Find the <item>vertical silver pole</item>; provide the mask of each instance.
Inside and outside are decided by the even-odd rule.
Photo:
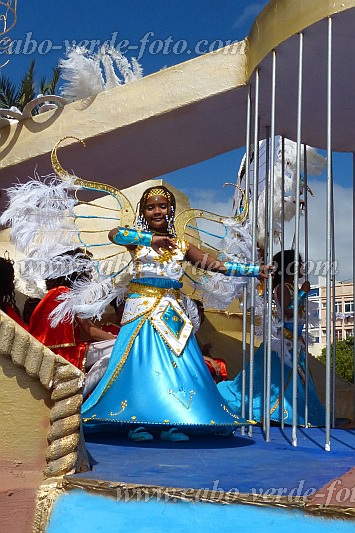
[[[252,213],[252,262],[256,263],[258,259],[257,254],[257,219],[258,197],[259,162],[259,95],[260,75],[258,67],[255,73],[255,89],[254,124],[254,171],[253,190]],[[249,367],[250,371],[249,394],[249,419],[253,419],[253,399],[254,393],[253,389],[254,363],[254,345],[255,323],[255,301],[256,279],[253,277],[251,281],[250,314],[250,356]],[[249,426],[248,435],[252,437],[252,426]]]
[[[327,185],[326,208],[326,260],[327,264],[326,287],[326,417],[325,440],[325,450],[330,452],[330,383],[331,371],[330,358],[331,336],[331,254],[331,187],[332,183],[331,164],[331,104],[332,79],[331,75],[332,57],[332,20],[329,16],[328,21],[328,61],[327,84]]]
[[[272,85],[271,108],[271,127],[270,131],[271,137],[270,171],[268,176],[269,184],[268,188],[269,198],[269,203],[268,248],[268,252],[267,259],[269,264],[272,260],[273,256],[273,231],[274,209],[274,180],[275,158],[275,118],[276,96],[276,50],[272,51]],[[266,424],[266,441],[270,442],[270,410],[271,372],[271,355],[272,317],[273,295],[272,276],[269,276],[268,283],[268,298],[267,307],[268,311],[267,336],[266,380],[266,414],[265,418]]]
[[[297,147],[296,170],[295,229],[295,239],[294,254],[295,259],[294,270],[294,293],[293,334],[293,389],[292,408],[293,412],[292,427],[292,445],[297,447],[297,405],[298,393],[297,389],[298,377],[298,313],[299,309],[298,302],[298,276],[299,254],[299,237],[300,215],[300,183],[301,161],[301,137],[302,115],[302,98],[303,66],[303,34],[299,33],[299,61],[298,84],[297,133]]]
[[[264,261],[266,265],[268,262],[269,218],[269,205],[270,200],[269,196],[270,166],[270,128],[269,125],[266,129],[266,154],[265,177],[265,201],[264,224],[265,231],[264,240]],[[263,357],[263,387],[262,394],[263,416],[263,429],[266,430],[266,418],[269,411],[267,407],[267,380],[266,376],[267,372],[267,342],[268,320],[263,320],[263,346],[264,350]],[[267,291],[268,285],[266,279],[263,282],[263,301],[264,309],[267,309],[268,301]]]
[[[242,335],[242,396],[241,403],[242,407],[241,412],[242,417],[245,418],[245,404],[246,382],[246,362],[247,340],[247,287],[243,286],[243,312]],[[245,177],[245,202],[249,204],[250,169],[250,152],[251,130],[251,87],[249,84],[247,99],[247,113],[246,136],[246,154]],[[243,425],[241,429],[241,434],[245,436],[245,428]]]
[[[285,226],[284,222],[285,210],[285,138],[282,136],[282,167],[281,186],[282,192],[281,199],[282,197],[281,214],[281,265],[277,265],[281,272],[281,287],[284,287],[285,264],[284,257],[284,236]],[[284,429],[284,405],[285,383],[285,374],[284,355],[285,351],[284,338],[284,290],[281,290],[281,303],[280,301],[281,309],[281,362],[281,399],[280,403],[281,417],[281,428]]]
[[[355,312],[354,308],[355,302],[355,233],[353,228],[353,258],[352,256],[353,264],[353,313],[354,311],[353,320],[354,325],[353,336],[353,344],[354,342],[353,351],[353,359],[354,371],[355,369]],[[352,204],[353,212],[353,218],[355,211],[355,153],[353,153],[353,206]],[[355,417],[355,373],[354,375],[354,384],[353,391],[354,389],[353,410],[353,420]]]
[[[331,292],[332,296],[331,301],[332,325],[332,374],[331,397],[332,401],[331,406],[331,426],[335,428],[335,397],[336,375],[336,314],[335,310],[336,292],[335,262],[335,243],[334,220],[334,198],[333,175],[332,155],[331,157],[331,173],[332,177],[331,182],[331,222],[330,220],[331,228]]]
[[[308,317],[309,307],[308,300],[306,297],[305,304],[305,411],[304,415],[305,419],[305,427],[308,427],[308,403],[309,373],[309,363],[308,359],[309,347],[309,315]],[[305,232],[305,249],[304,256],[305,264],[308,265],[309,255],[308,213],[308,192],[307,188],[308,184],[307,157],[307,146],[305,145],[303,146],[304,154],[304,206]],[[305,274],[305,279],[308,280],[308,270]]]

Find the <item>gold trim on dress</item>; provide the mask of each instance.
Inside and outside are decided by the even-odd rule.
[[[155,287],[151,285],[144,285],[139,283],[131,282],[129,287],[129,291],[133,293],[139,294],[143,296],[150,297],[156,297],[160,299],[165,296],[169,295],[169,294],[173,295],[176,299],[180,299],[180,290],[171,288],[167,288],[167,289]]]

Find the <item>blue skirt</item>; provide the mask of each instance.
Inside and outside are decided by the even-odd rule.
[[[82,407],[83,424],[86,429],[98,430],[111,428],[126,430],[139,426],[143,426],[151,430],[173,427],[183,428],[183,432],[191,434],[211,433],[224,435],[233,433],[237,426],[248,423],[226,405],[213,380],[197,344],[195,337],[191,334],[183,352],[178,356],[174,354],[151,324],[146,314],[122,326],[111,356],[107,370],[101,381]]]
[[[285,364],[282,370],[280,357],[277,352],[271,351],[271,360],[270,420],[280,423],[283,417],[285,425],[292,425],[293,414],[292,403],[293,377],[292,367]],[[253,421],[262,422],[264,415],[264,345],[262,344],[255,353],[254,360],[254,388],[252,414]],[[218,384],[218,388],[230,408],[240,414],[242,409],[242,372],[232,381],[225,381]],[[325,426],[325,410],[318,397],[310,372],[308,378],[308,426]],[[305,416],[306,394],[304,375],[304,371],[297,374],[297,425],[305,427]],[[249,363],[246,368],[246,377],[245,412],[248,417],[249,411],[249,390],[250,368]],[[284,411],[281,413],[281,376],[284,371]],[[302,370],[304,369],[304,353],[302,349],[299,355],[299,363]]]

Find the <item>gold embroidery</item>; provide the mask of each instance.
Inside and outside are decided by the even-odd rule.
[[[169,388],[168,393],[172,395],[187,409],[189,409],[192,403],[193,397],[196,394],[195,391],[191,390],[189,400],[187,404],[180,399],[174,392],[171,388],[170,390]]]
[[[223,409],[225,411],[231,416],[234,418],[239,420],[241,418],[235,414],[231,413],[228,409],[226,405],[222,404],[221,405],[221,406]]]
[[[124,411],[128,404],[127,400],[125,400],[121,402],[121,410],[115,413],[111,412],[110,411],[110,416],[114,416],[118,415]]]
[[[100,396],[97,401],[98,402],[115,380],[121,371],[127,359],[131,349],[134,341],[144,323],[147,317],[143,317],[143,318],[139,323],[136,329],[133,333],[124,353],[111,378],[109,382]]]
[[[156,287],[149,285],[144,285],[139,283],[131,282],[129,288],[130,292],[134,293],[139,294],[146,297],[158,297],[159,299],[165,296],[170,294],[178,298],[180,295],[180,291],[176,289],[171,288],[165,289]]]
[[[162,196],[168,200],[170,203],[171,199],[171,194],[167,191],[161,188],[154,188],[148,193],[145,199],[145,201],[149,199],[150,197],[155,196]]]

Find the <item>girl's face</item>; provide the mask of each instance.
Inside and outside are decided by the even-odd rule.
[[[168,200],[163,196],[151,196],[146,202],[144,210],[144,216],[147,222],[150,229],[155,230],[162,232],[167,231],[168,224],[167,219],[167,215],[170,216],[170,205]]]

